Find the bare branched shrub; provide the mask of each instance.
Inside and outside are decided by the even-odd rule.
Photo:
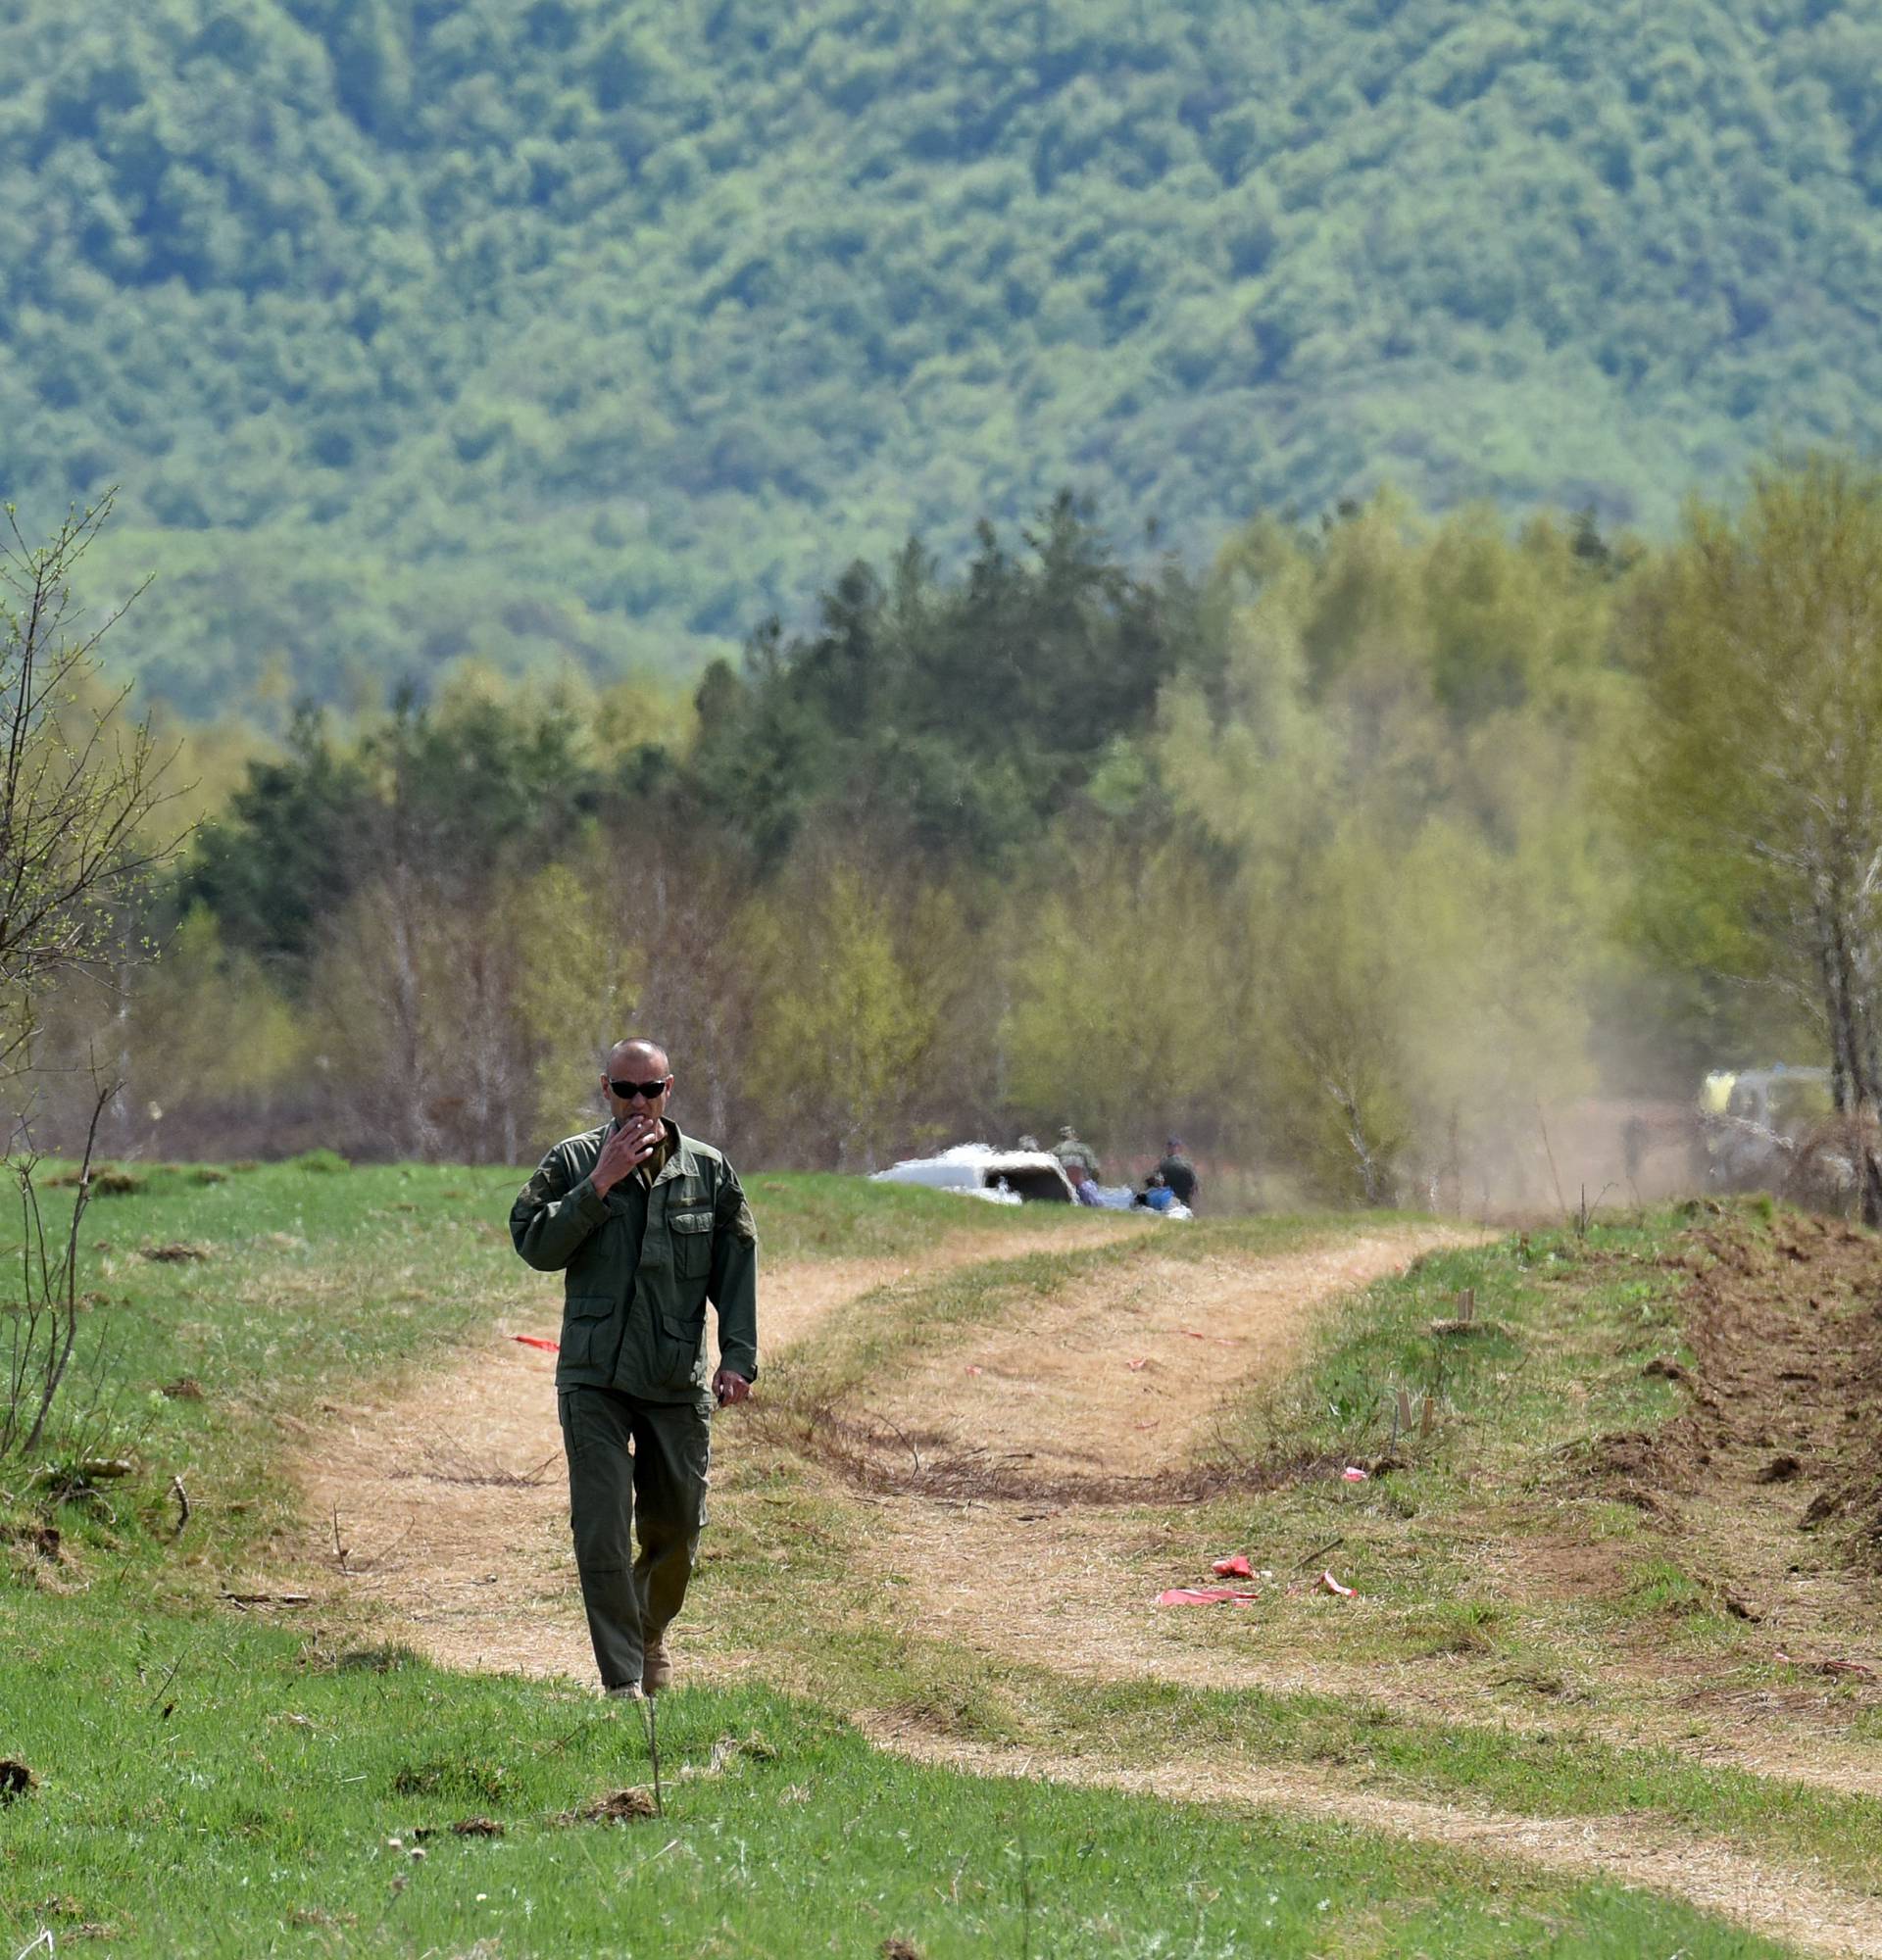
[[[79,1230],[90,1197],[90,1170],[99,1119],[116,1085],[100,1092],[86,1139],[79,1178],[65,1231],[49,1230],[34,1178],[38,1159],[29,1150],[16,1148],[5,1160],[18,1194],[21,1242],[18,1250],[19,1298],[7,1305],[6,1373],[0,1396],[0,1459],[17,1449],[23,1454],[37,1449],[60,1389],[66,1380],[77,1340],[82,1303],[77,1290]]]
[[[29,545],[10,505],[0,545],[0,1087],[9,1125],[2,1161],[20,1197],[19,1296],[4,1302],[6,1374],[0,1378],[0,1455],[39,1448],[72,1367],[83,1304],[78,1283],[78,1249],[100,1121],[119,1085],[92,1063],[92,1094],[71,1214],[62,1226],[50,1222],[41,1208],[33,1129],[41,1076],[34,1040],[46,995],[60,981],[103,968],[122,952],[123,920],[147,872],[176,845],[154,826],[171,795],[149,724],[124,714],[129,688],[112,690],[100,676],[97,646],[124,611],[122,606],[89,630],[72,593],[72,577],[109,514],[110,499],[86,511],[73,511],[45,545]]]

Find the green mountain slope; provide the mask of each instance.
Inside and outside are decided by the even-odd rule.
[[[792,614],[847,557],[886,554],[912,526],[952,550],[980,513],[1019,518],[1066,482],[1119,525],[1153,515],[1191,552],[1262,504],[1318,505],[1390,476],[1423,501],[1594,502],[1608,521],[1662,523],[1691,485],[1718,488],[1774,439],[1868,442],[1882,414],[1882,16],[1818,0],[1673,0],[1618,12],[1577,0],[930,0],[918,7],[815,0],[0,0],[0,484],[28,523],[113,480],[124,486],[109,569],[162,571],[124,641],[161,690],[198,710],[249,690],[271,655],[296,687],[340,694],[362,674],[422,673],[451,657],[688,663],[774,608]]]

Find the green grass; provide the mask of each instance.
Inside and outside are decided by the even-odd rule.
[[[1133,1514],[1143,1605],[1164,1586],[1205,1579],[1212,1556],[1241,1548],[1280,1574],[1258,1612],[1167,1615],[1158,1632],[1170,1645],[1290,1668],[1301,1654],[1351,1673],[1354,1695],[1203,1691],[1171,1685],[1093,1687],[880,1626],[881,1583],[867,1545],[867,1511],[851,1515],[782,1456],[746,1471],[762,1494],[726,1555],[751,1562],[774,1532],[790,1536],[792,1570],[766,1575],[741,1600],[751,1641],[813,1645],[818,1688],[845,1705],[904,1707],[948,1732],[1021,1751],[1075,1748],[1096,1759],[1135,1765],[1205,1753],[1227,1762],[1321,1764],[1388,1792],[1543,1815],[1646,1814],[1870,1889],[1882,1889],[1882,1804],[1771,1777],[1702,1765],[1666,1746],[1624,1746],[1601,1729],[1649,1712],[1599,1677],[1600,1666],[1633,1648],[1661,1657],[1703,1655],[1750,1687],[1782,1688],[1789,1678],[1756,1629],[1725,1610],[1722,1587],[1672,1559],[1641,1511],[1582,1486],[1572,1446],[1606,1430],[1650,1429],[1684,1403],[1681,1391],[1640,1370],[1651,1356],[1680,1353],[1675,1297],[1688,1275],[1660,1262],[1675,1250],[1677,1220],[1667,1219],[1438,1253],[1357,1296],[1327,1321],[1297,1377],[1250,1405],[1231,1441],[1255,1464],[1368,1458],[1388,1446],[1394,1390],[1435,1391],[1446,1413],[1435,1436],[1400,1438],[1401,1468],[1357,1486],[1325,1473],[1281,1488]],[[865,1330],[837,1329],[808,1357],[820,1382],[849,1378],[860,1362],[893,1367],[959,1325],[1024,1311],[1024,1288],[1046,1294],[1119,1261],[1162,1254],[1163,1239],[964,1271],[879,1301]],[[1518,1553],[1529,1537],[1554,1537],[1609,1559],[1612,1585],[1571,1599],[1536,1601],[1486,1563],[1485,1548]],[[1420,1718],[1366,1700],[1365,1681],[1387,1688],[1406,1661],[1434,1663],[1470,1719]],[[1467,1285],[1492,1331],[1466,1338],[1431,1334]],[[1284,1586],[1328,1562],[1362,1592],[1357,1605]],[[1281,1221],[1221,1229],[1260,1250],[1277,1250],[1312,1227]],[[842,1597],[843,1612],[818,1614],[816,1601]]]
[[[1306,1463],[1323,1467],[1273,1492],[1224,1497],[1175,1518],[1155,1555],[1177,1566],[1229,1546],[1261,1551],[1258,1563],[1278,1568],[1325,1541],[1338,1541],[1331,1559],[1369,1601],[1339,1636],[1341,1659],[1383,1662],[1448,1653],[1499,1656],[1519,1672],[1574,1679],[1573,1649],[1595,1632],[1640,1634],[1659,1596],[1650,1589],[1605,1598],[1596,1585],[1540,1612],[1511,1597],[1502,1565],[1532,1538],[1602,1550],[1607,1567],[1621,1575],[1656,1555],[1643,1513],[1583,1474],[1591,1437],[1655,1429],[1685,1404],[1683,1390],[1642,1369],[1655,1356],[1682,1356],[1676,1299],[1687,1274],[1665,1262],[1675,1248],[1676,1220],[1660,1217],[1593,1233],[1526,1236],[1433,1254],[1352,1297],[1320,1324],[1303,1366],[1292,1378],[1250,1399],[1225,1427],[1225,1456],[1271,1469]],[[1725,1616],[1719,1593],[1697,1585],[1681,1612],[1659,1612],[1656,1634],[1743,1642],[1747,1625]],[[1270,1618],[1279,1642],[1303,1638],[1312,1602],[1280,1600]],[[1431,1331],[1455,1315],[1461,1289],[1473,1288],[1481,1333],[1464,1336]],[[1392,1462],[1359,1486],[1341,1481],[1338,1467]],[[1395,1435],[1397,1396],[1406,1392],[1413,1426]],[[1428,1396],[1438,1419],[1428,1435],[1416,1421]],[[1205,1625],[1190,1638],[1209,1642],[1217,1633]]]
[[[1326,1468],[1270,1494],[1224,1497],[1176,1519],[1157,1555],[1179,1563],[1226,1546],[1253,1547],[1277,1568],[1321,1542],[1338,1541],[1333,1560],[1369,1602],[1339,1636],[1341,1659],[1381,1662],[1445,1654],[1498,1656],[1520,1676],[1575,1680],[1578,1654],[1593,1637],[1745,1642],[1748,1625],[1727,1615],[1719,1587],[1683,1575],[1678,1598],[1668,1592],[1646,1515],[1586,1473],[1592,1437],[1653,1430],[1685,1405],[1685,1391],[1643,1368],[1657,1356],[1683,1357],[1676,1299],[1688,1274],[1673,1262],[1678,1221],[1662,1216],[1592,1233],[1525,1236],[1434,1254],[1358,1294],[1322,1323],[1304,1365],[1292,1379],[1250,1400],[1228,1429],[1228,1454],[1258,1465],[1320,1464]],[[1531,1540],[1560,1542],[1581,1553],[1592,1578],[1573,1594],[1541,1603],[1513,1592],[1505,1569]],[[1431,1331],[1455,1314],[1460,1289],[1472,1288],[1483,1332],[1465,1336]],[[1279,1642],[1302,1638],[1311,1602],[1278,1600],[1272,1621]],[[1360,1486],[1339,1480],[1338,1465],[1376,1463],[1393,1460]],[[1394,1436],[1399,1392],[1407,1392],[1413,1426]],[[1428,1396],[1438,1419],[1428,1435],[1416,1420]]]
[[[48,1437],[43,1459],[129,1453],[142,1475],[98,1505],[68,1506],[59,1521],[75,1541],[125,1550],[144,1527],[165,1543],[173,1476],[207,1506],[222,1506],[219,1535],[224,1545],[279,1523],[288,1498],[265,1468],[283,1420],[316,1414],[322,1399],[366,1382],[379,1382],[482,1336],[500,1314],[524,1312],[549,1294],[514,1255],[504,1219],[520,1177],[510,1171],[424,1166],[351,1169],[323,1152],[313,1158],[208,1174],[195,1167],[134,1167],[135,1189],[94,1198],[81,1223],[81,1291],[92,1293],[64,1401],[65,1421]],[[22,1470],[0,1465],[0,1517],[8,1489],[21,1495]],[[67,1189],[48,1189],[49,1210],[71,1201]],[[163,1260],[150,1254],[180,1249],[191,1256]]]
[[[101,1950],[131,1955],[375,1954],[874,1954],[894,1935],[925,1956],[1327,1954],[1766,1955],[1782,1950],[1649,1895],[1515,1873],[1442,1847],[1355,1838],[1347,1829],[1037,1783],[991,1781],[910,1764],[872,1750],[831,1715],[761,1690],[674,1693],[662,1706],[665,1818],[612,1826],[559,1821],[612,1790],[651,1781],[638,1713],[538,1683],[448,1675],[385,1651],[349,1655],[339,1641],[237,1622],[147,1617],[107,1585],[80,1602],[0,1592],[0,1750],[31,1766],[38,1788],[0,1813],[0,1934],[17,1948],[48,1925],[63,1943],[91,1928]],[[503,1824],[502,1838],[459,1838],[448,1827],[475,1816]]]
[[[1121,1684],[1059,1697],[1048,1718],[1053,1734],[1094,1740],[1125,1736],[1129,1757],[1149,1763],[1210,1747],[1228,1761],[1321,1763],[1354,1774],[1370,1788],[1430,1800],[1454,1798],[1514,1815],[1562,1817],[1650,1816],[1727,1839],[1754,1857],[1790,1863],[1866,1892],[1882,1892],[1882,1800],[1835,1792],[1679,1757],[1668,1749],[1620,1747],[1593,1736],[1571,1719],[1544,1728],[1426,1721],[1331,1695],[1202,1692],[1162,1686]]]
[[[1474,1477],[1492,1455],[1503,1468],[1594,1431],[1652,1427],[1681,1400],[1670,1383],[1641,1376],[1646,1359],[1679,1350],[1674,1298],[1686,1275],[1658,1263],[1676,1236],[1675,1220],[1661,1216],[1641,1224],[1600,1228],[1584,1241],[1571,1234],[1518,1235],[1485,1246],[1428,1253],[1407,1272],[1357,1293],[1320,1325],[1307,1364],[1291,1381],[1248,1404],[1235,1435],[1245,1448],[1358,1457],[1388,1446],[1395,1393],[1407,1390],[1415,1410],[1426,1394],[1433,1396],[1444,1417],[1436,1438],[1401,1437],[1398,1449],[1421,1471],[1452,1469]],[[1480,1333],[1434,1336],[1432,1325],[1454,1317],[1461,1289],[1473,1288]]]

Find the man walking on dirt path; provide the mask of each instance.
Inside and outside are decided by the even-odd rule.
[[[704,1521],[714,1407],[745,1401],[758,1372],[756,1321],[757,1243],[753,1217],[736,1174],[718,1150],[684,1134],[665,1115],[674,1081],[667,1052],[651,1041],[632,1038],[611,1049],[602,1084],[612,1120],[552,1148],[511,1209],[511,1233],[519,1254],[537,1270],[565,1273],[565,1309],[556,1383],[570,1480],[571,1529],[585,1607],[602,1683],[608,1693],[633,1697],[665,1689],[672,1675],[665,1634],[683,1601]],[[709,1299],[716,1309],[719,1366],[710,1372],[704,1329]]]

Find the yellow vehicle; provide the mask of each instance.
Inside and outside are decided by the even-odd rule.
[[[1736,1071],[1714,1070],[1709,1072],[1704,1079],[1699,1096],[1699,1108],[1702,1116],[1721,1116],[1725,1114],[1731,1090],[1738,1078]]]

